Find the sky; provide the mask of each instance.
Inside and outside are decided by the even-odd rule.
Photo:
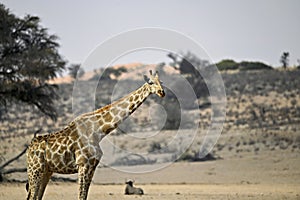
[[[40,16],[43,27],[48,28],[50,33],[59,36],[60,52],[69,63],[83,63],[97,46],[118,34],[138,28],[149,27],[154,27],[176,31],[194,40],[205,50],[209,57],[211,62],[217,62],[223,59],[233,59],[237,61],[247,60],[252,61],[262,61],[275,67],[280,66],[279,58],[284,51],[290,52],[290,65],[296,65],[300,55],[300,11],[300,1],[296,0],[229,0],[225,1],[219,0],[204,1],[200,0],[153,0],[149,1],[131,0],[89,0],[85,1],[57,0],[48,1],[30,0],[2,0],[2,3],[16,15],[22,17],[27,14]],[[154,52],[145,51],[120,58],[115,63],[133,62],[156,63],[162,61],[169,61],[164,52]]]

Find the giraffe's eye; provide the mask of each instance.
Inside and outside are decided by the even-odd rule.
[[[148,84],[153,85],[154,83],[154,82],[150,80],[149,79]]]

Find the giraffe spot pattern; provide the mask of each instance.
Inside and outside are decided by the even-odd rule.
[[[29,182],[29,192],[28,199],[34,199],[37,185],[41,185],[42,178],[47,174],[51,176],[53,172],[65,174],[74,173],[78,172],[80,188],[79,197],[82,199],[86,199],[87,191],[81,188],[88,187],[93,176],[94,171],[100,160],[102,153],[99,144],[104,135],[109,133],[116,128],[118,124],[132,113],[147,97],[150,93],[151,89],[149,85],[146,83],[139,89],[118,101],[92,112],[84,114],[78,117],[62,130],[57,132],[33,138],[27,150],[27,159]]]

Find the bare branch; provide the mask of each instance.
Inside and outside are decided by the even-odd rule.
[[[6,175],[4,174],[9,174],[19,172],[26,172],[27,170],[27,168],[14,168],[10,169],[3,171],[2,175],[3,174]]]
[[[0,171],[4,170],[2,169],[4,168],[14,161],[18,159],[24,154],[25,154],[26,151],[28,147],[27,145],[26,148],[19,154],[15,157],[11,159],[5,163],[1,166],[0,167]]]
[[[0,166],[0,171],[3,171],[4,168],[14,161],[18,159],[24,154],[25,154],[28,147],[28,145],[26,145],[25,149],[20,153],[16,156],[11,159],[3,164],[4,165]],[[34,137],[36,137],[36,134],[40,132],[41,130],[42,129],[38,129],[36,132],[35,130]],[[5,174],[5,171],[4,173],[2,174]],[[10,173],[12,173],[11,171]],[[7,170],[6,172],[7,173]]]

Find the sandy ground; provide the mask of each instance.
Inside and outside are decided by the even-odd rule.
[[[299,190],[299,185],[276,185],[256,184],[252,185],[244,184],[174,184],[167,185],[163,184],[153,185],[138,185],[145,190],[145,195],[141,196],[129,196],[123,194],[124,189],[124,185],[97,185],[93,184],[90,189],[89,195],[88,199],[152,199],[218,199],[291,199],[300,199]],[[46,200],[77,199],[77,184],[63,183],[55,184],[53,183],[48,186],[46,194],[44,199]],[[26,194],[23,185],[17,184],[6,184],[1,186],[0,191],[0,198],[4,200],[5,199],[17,200],[18,199],[25,199]]]
[[[115,169],[107,167],[98,167],[95,173],[89,194],[88,199],[170,199],[268,199],[300,199],[300,156],[299,133],[282,131],[267,134],[260,132],[256,135],[251,132],[238,130],[221,135],[215,149],[217,154],[221,159],[213,161],[199,162],[179,162],[171,163],[160,170],[160,165],[145,165],[126,167]],[[76,183],[64,182],[56,182],[50,181],[45,194],[45,199],[51,200],[55,199],[59,200],[63,199],[66,200],[77,199],[78,191],[78,187]],[[0,186],[0,200],[12,199],[10,200],[26,199],[25,183],[2,183]],[[6,160],[24,148],[21,144],[24,138],[2,139],[0,147],[3,157],[6,156]],[[125,186],[124,181],[129,178],[134,179],[136,187],[141,187],[146,194],[142,196],[124,196],[124,190]],[[27,179],[26,173],[16,173],[9,176],[10,179],[23,180]],[[25,156],[13,163],[11,167],[20,167],[25,165]],[[283,136],[290,136],[292,143],[284,142]],[[127,173],[123,171],[143,171],[146,173]],[[77,175],[64,176],[66,177],[76,179]]]
[[[191,163],[179,162],[181,163],[174,163],[162,169],[153,172],[138,174],[131,174],[108,168],[98,168],[94,177],[90,190],[88,199],[192,199],[300,199],[300,165],[299,152],[290,149],[282,150],[278,149],[271,151],[261,151],[258,153],[250,152],[237,155],[232,155],[228,152],[222,155],[223,159],[214,161]],[[59,199],[77,199],[77,191],[78,187],[76,183],[50,182],[46,191],[44,199],[48,200]],[[0,184],[0,199],[9,199],[14,200],[26,198],[25,184],[11,183]],[[124,191],[125,185],[123,184],[126,178],[132,178],[136,181],[136,186],[143,188],[145,195],[141,196],[124,196]],[[147,166],[138,166],[142,168]],[[75,178],[77,176],[70,176]]]

